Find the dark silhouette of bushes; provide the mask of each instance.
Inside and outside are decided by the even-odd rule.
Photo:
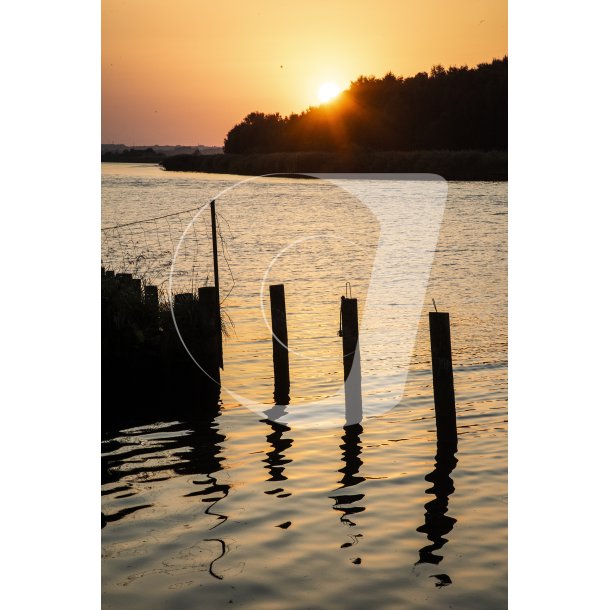
[[[209,155],[201,156],[185,155],[168,158],[160,163],[166,170],[251,175],[258,175],[278,173],[288,175],[331,172],[362,172],[385,173],[391,172],[416,173],[435,173],[449,180],[507,180],[508,172],[507,151],[441,150],[424,150],[422,151],[363,151],[341,152],[307,152]]]
[[[166,158],[165,154],[156,151],[151,147],[144,149],[136,148],[126,149],[121,152],[107,152],[101,154],[101,162],[114,162],[137,163],[157,163]]]
[[[508,57],[470,68],[434,66],[428,74],[424,72],[405,78],[389,73],[382,78],[360,77],[333,102],[309,109],[301,113],[283,117],[278,114],[250,113],[244,120],[229,131],[224,142],[224,152],[238,154],[310,151],[331,152],[445,150],[507,150],[507,105]]]

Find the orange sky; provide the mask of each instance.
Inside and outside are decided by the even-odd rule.
[[[307,3],[273,0],[102,0],[102,142],[127,144],[194,144],[221,145],[228,130],[251,111],[290,113],[318,104],[317,89],[324,81],[334,81],[344,88],[360,75],[382,76],[389,71],[405,76],[428,70],[433,64],[472,66],[507,54],[507,0],[312,0]]]

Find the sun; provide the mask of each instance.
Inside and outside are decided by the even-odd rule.
[[[340,88],[336,83],[332,82],[325,82],[319,87],[318,92],[318,97],[322,103],[326,103],[330,101],[336,97],[340,92]]]

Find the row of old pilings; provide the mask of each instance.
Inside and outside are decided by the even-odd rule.
[[[160,306],[158,287],[144,284],[127,273],[116,273],[102,269],[102,345],[103,391],[112,398],[146,394],[147,389],[163,387],[173,398],[182,392],[218,398],[220,388],[220,369],[222,365],[222,333],[218,292],[215,286],[200,287],[195,294],[189,293],[175,294],[172,306]],[[435,415],[439,442],[453,443],[457,435],[449,313],[429,312]],[[342,340],[346,425],[359,423],[363,417],[358,319],[358,301],[350,296],[341,296],[340,333]],[[274,398],[276,405],[287,405],[289,401],[290,383],[288,336],[285,292],[283,283],[269,286],[273,342]]]
[[[457,427],[451,345],[449,312],[429,312],[429,322],[437,441],[449,447],[457,446]],[[340,325],[339,333],[342,338],[346,425],[361,423],[363,416],[361,382],[361,369],[359,345],[358,312],[358,303],[356,298],[352,298],[350,288],[350,296],[341,296]],[[272,321],[274,377],[274,397],[277,404],[288,404],[290,385],[288,337],[284,285],[270,285],[270,301]]]
[[[219,343],[222,338],[218,297],[215,287],[200,287],[196,294],[184,293],[160,301],[159,287],[147,284],[127,273],[118,273],[102,268],[101,296],[102,350],[102,415],[104,424],[126,419],[141,412],[176,413],[194,403],[216,405],[220,394],[220,370]]]

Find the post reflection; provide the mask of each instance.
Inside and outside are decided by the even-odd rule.
[[[191,418],[188,422],[192,432],[186,437],[188,444],[188,449],[174,454],[182,459],[182,462],[174,467],[175,472],[179,474],[196,475],[203,475],[207,478],[200,480],[195,479],[191,482],[200,489],[186,494],[185,497],[201,497],[201,501],[208,504],[205,513],[214,516],[218,519],[218,523],[209,529],[213,529],[227,520],[228,516],[212,510],[220,501],[227,497],[231,485],[220,483],[215,475],[223,469],[222,463],[225,459],[222,455],[222,445],[227,437],[219,431],[220,408],[218,407],[212,412],[208,411],[206,415],[196,418]]]
[[[433,484],[425,493],[434,495],[434,499],[425,504],[424,524],[418,527],[416,531],[426,534],[428,539],[431,543],[421,548],[419,552],[419,559],[415,565],[423,563],[438,565],[442,560],[444,556],[436,554],[447,542],[445,536],[451,532],[457,520],[447,515],[449,501],[449,497],[454,491],[453,481],[450,476],[458,461],[455,455],[457,451],[457,443],[451,442],[438,442],[435,467],[433,471],[424,478]]]
[[[344,427],[343,443],[340,447],[342,451],[342,459],[344,466],[337,471],[343,475],[338,482],[340,487],[337,491],[355,486],[364,481],[364,477],[358,475],[363,462],[360,457],[362,450],[360,435],[363,431],[361,424],[352,424]],[[365,495],[364,493],[348,494],[336,493],[329,497],[335,501],[333,508],[341,513],[340,521],[349,526],[354,526],[357,524],[352,520],[353,516],[364,511],[365,507],[361,505]],[[348,544],[342,546],[352,546]]]
[[[218,503],[229,495],[230,485],[219,482],[217,474],[223,470],[223,449],[226,438],[219,428],[221,413],[218,399],[214,397],[203,400],[191,392],[186,401],[184,392],[173,404],[172,413],[168,416],[167,401],[161,396],[147,395],[142,408],[122,411],[116,408],[105,421],[107,426],[104,430],[102,469],[102,484],[114,484],[114,488],[104,490],[110,501],[117,498],[116,493],[130,492],[133,496],[140,494],[146,499],[146,490],[133,491],[133,482],[143,478],[149,481],[164,480],[174,472],[180,475],[201,475],[193,478],[194,491],[184,494],[184,497],[199,497],[207,505],[205,513],[214,516],[216,521],[209,529],[213,529],[229,518],[217,510]],[[103,515],[103,524],[121,519],[132,511],[124,511]],[[154,438],[147,437],[157,426],[165,421],[168,425],[162,427],[163,434]],[[149,502],[136,506],[136,510],[152,506]],[[135,432],[126,433],[121,431],[129,428],[136,428]]]
[[[278,404],[264,413],[269,419],[260,420],[273,429],[266,437],[271,447],[270,451],[266,453],[266,457],[263,461],[269,474],[267,481],[279,482],[288,480],[285,474],[285,466],[293,461],[284,454],[289,450],[293,443],[293,439],[283,435],[290,431],[290,427],[275,420],[280,418],[287,413],[286,406],[289,397],[285,396],[282,404]],[[280,487],[264,492],[270,495],[277,495],[277,497],[288,497],[291,493],[281,493],[285,490]]]

